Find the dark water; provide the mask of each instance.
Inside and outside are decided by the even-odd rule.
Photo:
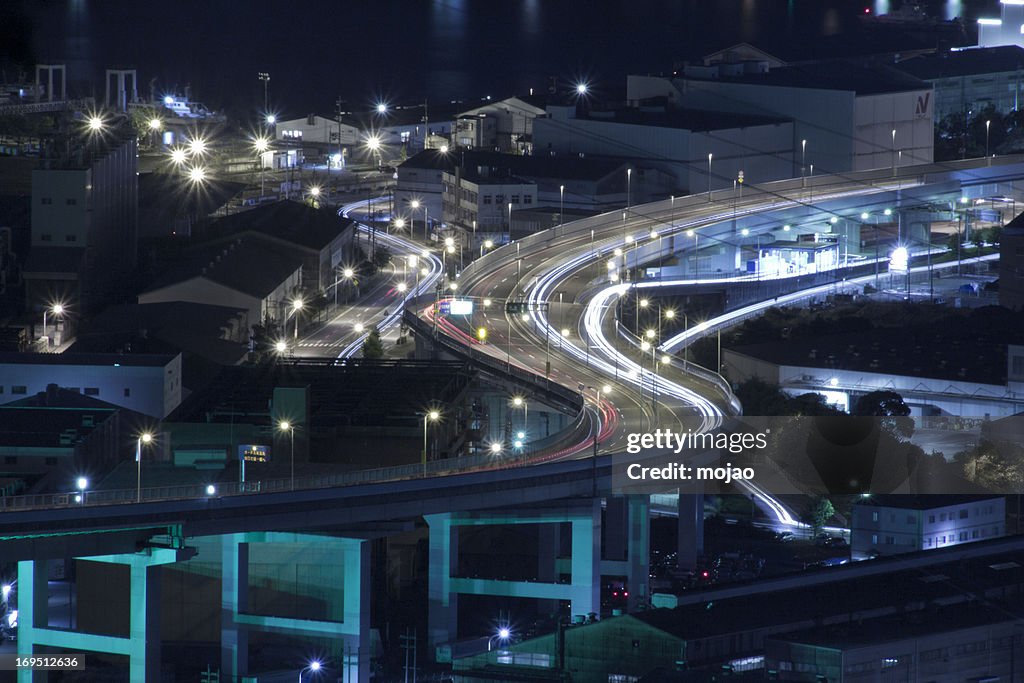
[[[140,95],[148,94],[150,79],[157,78],[157,92],[191,85],[193,98],[238,112],[262,107],[263,91],[256,72],[270,72],[270,107],[289,115],[331,111],[338,95],[347,100],[349,109],[369,108],[378,98],[396,102],[464,100],[546,90],[551,76],[559,79],[562,87],[580,78],[598,87],[621,88],[624,74],[667,72],[678,62],[745,40],[790,58],[814,54],[826,40],[855,43],[862,28],[857,18],[867,6],[876,12],[891,9],[887,0],[454,0],[250,0],[229,2],[222,0],[7,0],[0,11],[0,49],[7,62],[67,62],[72,83],[94,81],[97,95],[102,95],[103,68],[131,66],[139,69]],[[924,5],[938,17],[998,14],[996,0],[932,0]]]

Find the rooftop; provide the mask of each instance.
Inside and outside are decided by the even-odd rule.
[[[207,227],[206,235],[212,238],[229,236],[248,231],[253,231],[281,239],[306,248],[319,251],[330,244],[344,230],[355,223],[351,220],[339,217],[334,211],[317,209],[299,201],[286,200],[264,204],[252,209],[220,218]]]
[[[916,312],[924,314],[924,308],[911,306],[916,311],[904,312],[903,326],[880,326],[879,321],[885,316],[891,318],[900,311],[881,311],[868,322],[849,315],[850,325],[827,323],[817,328],[837,332],[769,341],[733,347],[732,351],[780,365],[820,368],[971,382],[1001,386],[1007,382],[1007,344],[1024,344],[1024,315],[996,306],[956,310],[937,307],[926,319],[912,319],[908,317]]]
[[[914,510],[931,510],[946,507],[969,504],[983,500],[989,500],[1002,497],[997,495],[960,495],[946,494],[924,495],[877,494],[861,500],[858,504],[864,505]]]
[[[142,367],[164,367],[175,359],[176,354],[127,354],[105,353],[80,353],[68,352],[59,354],[51,353],[16,353],[6,352],[0,354],[0,364],[53,365],[123,366]]]
[[[987,48],[974,48],[919,56],[897,63],[895,68],[917,78],[928,80],[974,75],[983,75],[1002,72],[1018,72],[1024,69],[1024,48],[1017,46],[1002,46]]]
[[[787,123],[789,119],[765,115],[755,115],[690,109],[674,110],[649,110],[623,107],[619,109],[601,111],[577,109],[576,118],[578,119],[663,128],[668,128],[702,132]]]
[[[742,74],[714,79],[725,82],[744,83],[753,85],[847,91],[851,91],[859,95],[871,95],[912,91],[931,90],[931,85],[915,77],[889,66],[864,64],[851,60],[822,60],[774,68],[765,73]],[[710,80],[702,78],[690,78],[690,80]]]
[[[850,650],[870,645],[891,643],[981,626],[1020,621],[1014,614],[1019,612],[1022,606],[1018,600],[1008,605],[988,605],[971,602],[937,609],[926,613],[912,612],[862,621],[853,621],[829,627],[809,629],[784,635],[772,636],[773,640],[810,645],[839,651]]]
[[[205,278],[229,288],[262,299],[269,295],[302,266],[303,260],[297,249],[284,246],[260,233],[247,233],[231,242],[202,245],[191,250],[175,261],[166,265],[163,274],[145,291],[153,291],[199,277]]]

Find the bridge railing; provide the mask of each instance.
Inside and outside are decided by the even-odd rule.
[[[585,447],[597,426],[587,411],[581,409],[570,427],[550,436],[527,444],[522,448],[496,453],[483,453],[470,456],[381,468],[281,479],[274,479],[239,482],[224,482],[126,489],[101,490],[0,497],[0,512],[75,506],[90,506],[173,500],[201,500],[221,497],[328,488],[467,473],[475,471],[523,466],[539,459],[546,460],[573,446]]]

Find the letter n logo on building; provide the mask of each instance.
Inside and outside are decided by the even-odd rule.
[[[930,116],[929,108],[931,92],[929,92],[918,96],[915,108],[915,118],[924,118]]]

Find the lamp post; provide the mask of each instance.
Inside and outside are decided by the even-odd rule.
[[[892,142],[892,154],[893,174],[895,177],[896,173],[896,149],[895,142],[896,130],[894,127],[891,132]]]
[[[708,202],[710,203],[712,199],[711,194],[711,178],[712,162],[713,154],[708,152],[708,171],[707,175],[708,183]]]
[[[990,165],[989,145],[989,141],[990,125],[991,121],[986,119],[985,123],[986,135],[986,140],[985,151],[986,161],[987,165]]]
[[[47,308],[44,308],[43,315],[43,334],[42,336],[47,338],[47,346],[49,346],[49,338],[47,335],[47,313],[51,312],[56,316],[61,316],[64,311],[63,305],[59,303],[56,303]],[[56,323],[55,325],[55,332],[56,330]]]
[[[424,415],[423,430],[423,438],[422,465],[423,475],[426,476],[427,456],[427,434],[428,422],[437,422],[440,418],[440,412],[436,410],[430,410]]]
[[[564,223],[564,191],[565,187],[563,183],[560,187],[560,203],[559,224],[560,228]]]
[[[83,504],[86,502],[86,493],[88,486],[88,478],[81,476],[76,479],[76,487],[78,491],[76,502]]]
[[[806,150],[807,140],[802,138],[801,143],[802,156],[801,159],[801,174],[802,182],[806,183]]]
[[[257,157],[260,168],[261,194],[260,193],[261,199],[264,195],[264,191],[265,187],[264,182],[264,176],[265,166],[263,158],[263,154],[269,149],[269,141],[265,136],[260,136],[254,140],[254,148],[257,154]]]
[[[258,72],[258,79],[263,82],[264,88],[264,112],[268,111],[268,87],[270,76],[268,72]]]
[[[137,438],[136,451],[137,473],[137,502],[141,502],[141,472],[142,450],[143,444],[150,444],[153,439],[153,435],[148,432],[144,432]]]
[[[299,323],[299,314],[304,306],[304,301],[300,298],[295,298],[292,303],[292,308],[294,313],[295,319],[294,338],[297,339]]]
[[[512,209],[513,205],[510,201],[508,204],[508,241],[511,242],[512,218]]]
[[[302,683],[302,679],[303,673],[308,671],[312,673],[316,673],[320,671],[322,667],[321,662],[314,660],[306,667],[301,670],[298,675],[298,683]]]
[[[419,209],[421,202],[417,199],[413,199],[410,203],[410,208],[414,211],[411,215],[410,224],[410,236],[414,237],[415,232],[414,228],[415,222],[415,211]],[[426,242],[427,237],[425,228],[424,241]]]
[[[631,177],[632,169],[628,167],[627,172],[627,196],[626,209],[628,213],[631,205]]]
[[[513,405],[517,407],[522,407],[524,411],[524,418],[523,427],[524,431],[528,431],[528,402],[523,398],[518,396],[513,398]]]
[[[295,424],[287,420],[283,420],[278,423],[278,427],[280,431],[289,433],[290,443],[290,489],[294,491],[295,485],[294,462],[294,438]]]

